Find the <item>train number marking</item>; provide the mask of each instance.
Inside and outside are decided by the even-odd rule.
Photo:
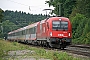
[[[62,34],[58,34],[58,36],[65,36]]]

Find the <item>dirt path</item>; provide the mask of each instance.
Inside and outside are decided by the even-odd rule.
[[[9,60],[49,60],[51,59],[47,59],[36,56],[33,56],[36,54],[35,51],[27,50],[19,50],[17,51],[10,51],[8,52],[8,56],[5,56],[4,59]]]

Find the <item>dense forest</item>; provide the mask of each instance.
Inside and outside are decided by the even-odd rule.
[[[90,44],[90,27],[89,29],[90,25],[90,0],[48,0],[50,1],[46,1],[46,5],[47,3],[50,7],[51,6],[55,7],[53,11],[51,12],[57,15],[64,16],[64,17],[68,17],[70,20],[72,24],[72,30],[73,28],[72,34],[73,32],[72,41],[73,43],[82,44]],[[14,11],[16,12],[5,10],[7,11],[2,12],[4,11],[0,11],[0,22],[2,19],[2,26],[4,26],[4,29],[8,31],[7,32],[20,27],[30,24],[34,22],[36,22],[45,18],[46,18],[45,14],[44,17],[42,14],[38,15],[28,14],[30,13],[26,14],[25,12],[18,11],[20,12]],[[5,31],[3,31],[5,35],[6,34]],[[3,12],[3,16],[2,14]],[[0,32],[1,34],[1,30]],[[4,18],[1,18],[2,17]]]
[[[0,24],[0,37],[8,36],[7,35],[7,33],[14,30],[28,25],[38,21],[42,20],[46,18],[46,15],[38,14],[39,15],[35,14],[34,15],[32,14],[23,12],[19,11],[20,12],[17,11],[13,12],[15,11],[5,10],[7,11],[3,11],[3,13],[2,17],[3,17],[1,21],[2,24]]]

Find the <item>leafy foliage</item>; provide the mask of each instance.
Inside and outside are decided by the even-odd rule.
[[[75,14],[77,15],[71,19],[71,20],[73,27],[73,38],[77,38],[81,36],[83,32],[83,30],[85,26],[87,18],[83,15],[79,14]]]
[[[0,8],[0,24],[2,22],[3,14],[4,11]]]
[[[77,13],[83,14],[87,16],[88,17],[90,17],[90,11],[89,13],[90,9],[90,0],[77,0],[77,6],[76,4]]]
[[[75,18],[74,16],[72,20],[73,30],[73,35],[74,43],[85,44],[90,44],[89,39],[90,41],[89,37],[86,36],[89,36],[90,28],[89,29],[90,23],[89,24],[90,20],[90,19],[81,14],[76,14]]]
[[[68,17],[69,17],[69,16],[72,12],[73,9],[76,4],[76,0],[50,0],[45,2],[49,4],[49,6],[51,6],[55,7],[54,11],[52,12],[55,13],[57,15]],[[61,14],[60,12],[61,10]]]
[[[2,25],[4,30],[2,31],[5,32],[6,32],[6,33],[16,29],[19,27],[17,25],[13,23],[8,20],[7,20],[3,22]]]
[[[3,34],[2,31],[3,33],[2,29],[3,31],[2,27],[2,23],[3,19],[2,21],[3,16],[3,12],[4,12],[0,7],[0,37],[4,35]]]

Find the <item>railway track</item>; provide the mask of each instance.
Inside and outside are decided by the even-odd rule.
[[[86,48],[90,49],[90,46],[86,45],[70,45],[70,47],[75,47]]]
[[[80,55],[89,57],[90,59],[90,46],[82,45],[73,45],[69,46],[67,49],[66,47],[66,52],[68,52]]]
[[[68,49],[67,47],[65,51],[71,53],[84,56],[90,57],[90,49],[85,48],[73,47],[68,47]]]
[[[69,46],[63,50],[64,49],[51,48],[43,47],[37,46],[33,46],[36,47],[40,48],[38,47],[43,48],[47,50],[48,50],[61,51],[70,53],[80,55],[85,56],[90,58],[90,49],[88,45],[88,47],[86,46],[79,46],[81,45],[77,46],[78,45],[75,46],[76,45],[70,46]]]

